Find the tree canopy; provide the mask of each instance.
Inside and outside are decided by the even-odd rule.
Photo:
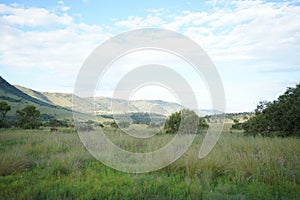
[[[293,135],[300,136],[300,83],[294,88],[292,87],[288,87],[285,93],[279,96],[278,99],[271,102],[264,101],[259,103],[255,111],[255,116],[251,118],[243,124],[243,128],[245,129],[245,133],[249,135],[255,135],[260,134],[264,136],[291,136]]]
[[[32,105],[29,105],[24,108],[20,110],[17,110],[16,112],[19,126],[26,129],[34,129],[39,127],[40,121],[39,123],[40,111],[35,109],[37,108],[36,107]]]
[[[181,110],[170,115],[168,119],[166,121],[164,127],[165,132],[168,133],[177,133],[180,127],[180,125],[182,129],[186,129],[188,133],[188,129],[191,128],[190,124],[188,123],[198,123],[198,128],[197,133],[201,132],[200,131],[208,128],[208,125],[203,117],[199,117],[194,111],[186,109]],[[181,125],[182,117],[185,117],[185,122],[189,122]]]

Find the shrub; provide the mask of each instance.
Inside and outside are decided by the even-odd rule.
[[[165,132],[168,133],[177,133],[179,130],[179,128],[186,133],[192,133],[193,130],[189,130],[196,124],[198,124],[197,129],[198,127],[197,133],[200,133],[201,131],[202,130],[207,129],[209,126],[203,117],[199,117],[194,111],[186,109],[181,110],[181,111],[173,113],[166,121],[164,127]],[[184,120],[185,124],[181,123],[184,116]]]

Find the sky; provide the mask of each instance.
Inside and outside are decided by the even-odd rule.
[[[132,30],[140,28],[162,28],[175,31],[188,37],[196,42],[203,48],[214,63],[222,80],[226,97],[226,112],[238,112],[253,111],[260,100],[274,100],[288,88],[300,83],[300,0],[284,1],[226,1],[222,0],[202,1],[191,0],[187,1],[179,0],[153,1],[98,1],[94,0],[36,1],[15,0],[17,1],[0,1],[0,75],[9,82],[41,91],[73,92],[77,75],[84,61],[95,48],[113,36]],[[147,86],[132,95],[133,99],[159,99],[169,101],[177,101],[172,92],[156,86],[151,88]],[[209,108],[209,96],[205,91],[203,83],[198,83],[190,72],[184,75],[198,91],[194,92],[206,101],[201,101],[201,108]],[[111,95],[112,88],[108,87],[100,95],[104,96]],[[111,76],[106,76],[104,83],[110,83],[117,81]],[[131,55],[131,59],[140,58],[144,55]],[[166,58],[163,54],[155,58]]]

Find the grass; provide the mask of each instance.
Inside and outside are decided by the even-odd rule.
[[[172,164],[158,171],[145,174],[129,174],[114,170],[102,164],[91,156],[83,146],[76,133],[61,130],[56,133],[50,133],[48,129],[42,130],[20,130],[0,129],[0,199],[300,199],[300,138],[277,138],[245,137],[237,133],[224,133],[213,150],[206,158],[199,160],[197,156],[203,138],[198,137],[190,148],[182,157]],[[122,147],[138,152],[141,145],[135,145],[136,141],[126,138],[120,139],[121,131],[109,129],[108,134],[110,138],[117,136],[114,141]],[[150,141],[150,145],[143,144],[146,150],[150,149],[151,145],[172,136],[159,135]]]

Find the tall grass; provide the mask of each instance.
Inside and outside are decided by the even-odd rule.
[[[107,167],[93,158],[84,147],[75,133],[68,133],[64,130],[56,133],[51,133],[47,130],[18,130],[0,129],[0,199],[297,199],[300,195],[300,138],[278,138],[246,137],[236,134],[224,133],[211,153],[204,159],[198,159],[198,154],[203,138],[199,135],[190,148],[182,157],[172,164],[160,170],[146,174],[130,174],[117,171]],[[136,152],[144,151],[145,152],[164,145],[173,136],[159,135],[145,142],[125,136],[118,130],[110,129],[107,134],[121,147]]]

